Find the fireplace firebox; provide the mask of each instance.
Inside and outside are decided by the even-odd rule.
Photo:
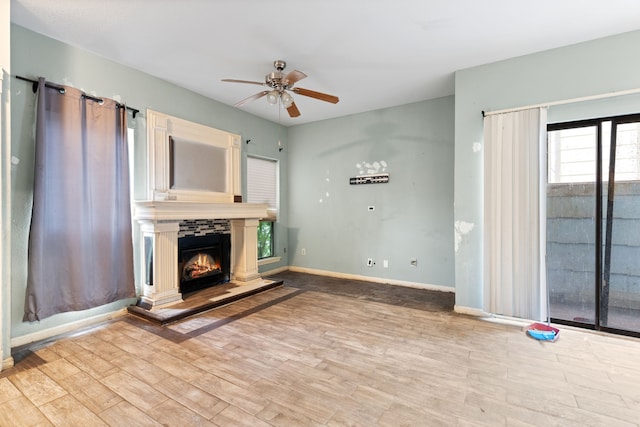
[[[178,271],[180,275],[180,292],[184,294],[228,282],[230,278],[230,234],[209,234],[201,236],[189,236],[178,238]]]

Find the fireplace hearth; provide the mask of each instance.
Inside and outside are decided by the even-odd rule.
[[[180,275],[180,292],[183,294],[229,282],[230,278],[230,257],[231,251],[229,234],[210,234],[202,236],[190,236],[178,238],[178,271]]]

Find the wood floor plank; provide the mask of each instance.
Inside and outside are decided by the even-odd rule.
[[[265,422],[253,414],[248,413],[233,405],[231,405],[214,417],[213,421],[219,426],[256,427],[270,427],[269,423]]]
[[[196,366],[192,363],[186,363],[181,359],[172,354],[170,354],[164,351],[157,351],[147,357],[147,361],[170,375],[181,379],[187,382],[191,382],[202,375],[206,372]]]
[[[59,384],[70,394],[90,410],[97,414],[121,402],[122,398],[112,391],[105,385],[85,372],[80,373],[67,377],[59,381]]]
[[[40,409],[44,414],[54,425],[63,427],[78,427],[93,426],[97,427],[108,426],[97,415],[79,402],[72,395],[66,395],[51,402],[41,406]]]
[[[170,376],[170,373],[164,371],[148,361],[135,356],[127,354],[112,360],[112,363],[123,371],[151,385],[155,384]]]
[[[63,379],[81,372],[80,369],[65,359],[60,359],[47,363],[39,367],[39,369],[52,379],[58,382]]]
[[[268,404],[268,400],[254,391],[253,389],[240,387],[228,381],[214,375],[207,373],[192,382],[192,384],[209,393],[243,410],[252,415],[256,414],[263,409]]]
[[[174,400],[168,399],[153,408],[152,417],[164,426],[171,427],[195,426],[200,427],[215,427],[216,425],[203,417]]]
[[[306,415],[303,410],[293,409],[281,405],[275,402],[271,402],[261,411],[256,416],[258,418],[273,426],[299,427],[320,426],[324,424],[322,424],[313,420]]]
[[[22,393],[6,378],[0,378],[0,403],[2,403],[22,396]]]
[[[83,351],[70,355],[64,359],[73,364],[81,370],[88,373],[95,378],[99,379],[107,376],[119,370],[119,368],[101,357],[90,351]]]
[[[169,377],[159,383],[155,384],[155,388],[177,402],[178,402],[204,418],[209,420],[226,408],[229,404],[193,385],[176,377]]]
[[[0,403],[0,426],[7,427],[40,426],[54,426],[35,405],[24,396],[21,396],[16,398]]]
[[[124,399],[145,411],[149,411],[152,408],[167,400],[167,396],[158,391],[151,386],[127,373],[121,370],[106,377],[102,380],[107,387]]]
[[[135,427],[164,427],[164,426],[152,418],[143,411],[127,401],[121,401],[121,402],[101,412],[99,415],[109,426],[116,427],[120,426]]]
[[[20,372],[8,378],[34,405],[39,406],[47,403],[65,395],[67,392],[52,379],[38,369],[31,369],[26,371]]]

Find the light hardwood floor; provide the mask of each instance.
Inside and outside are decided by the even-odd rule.
[[[521,328],[458,315],[445,308],[405,306],[401,302],[401,291],[394,287],[394,305],[366,297],[366,283],[359,295],[332,291],[340,282],[331,279],[327,289],[287,286],[283,286],[162,328],[130,315],[66,337],[34,345],[19,354],[17,366],[0,374],[0,426],[325,426],[505,426],[637,426],[640,421],[640,340],[562,329],[558,341],[550,344],[528,338]],[[304,274],[291,277],[303,283]]]

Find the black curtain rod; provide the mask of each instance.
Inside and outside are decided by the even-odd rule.
[[[15,77],[20,80],[26,81],[32,83],[32,89],[34,93],[37,91],[39,82],[35,80],[20,76],[16,75]],[[118,107],[122,108],[126,108],[127,110],[131,111],[134,119],[135,119],[137,113],[139,113],[139,110],[119,103],[116,103]],[[46,82],[45,86],[49,88],[55,89],[60,91],[64,90],[64,87],[50,83]],[[103,99],[90,96],[91,95],[83,94],[83,98],[89,99],[96,102],[102,102]]]

